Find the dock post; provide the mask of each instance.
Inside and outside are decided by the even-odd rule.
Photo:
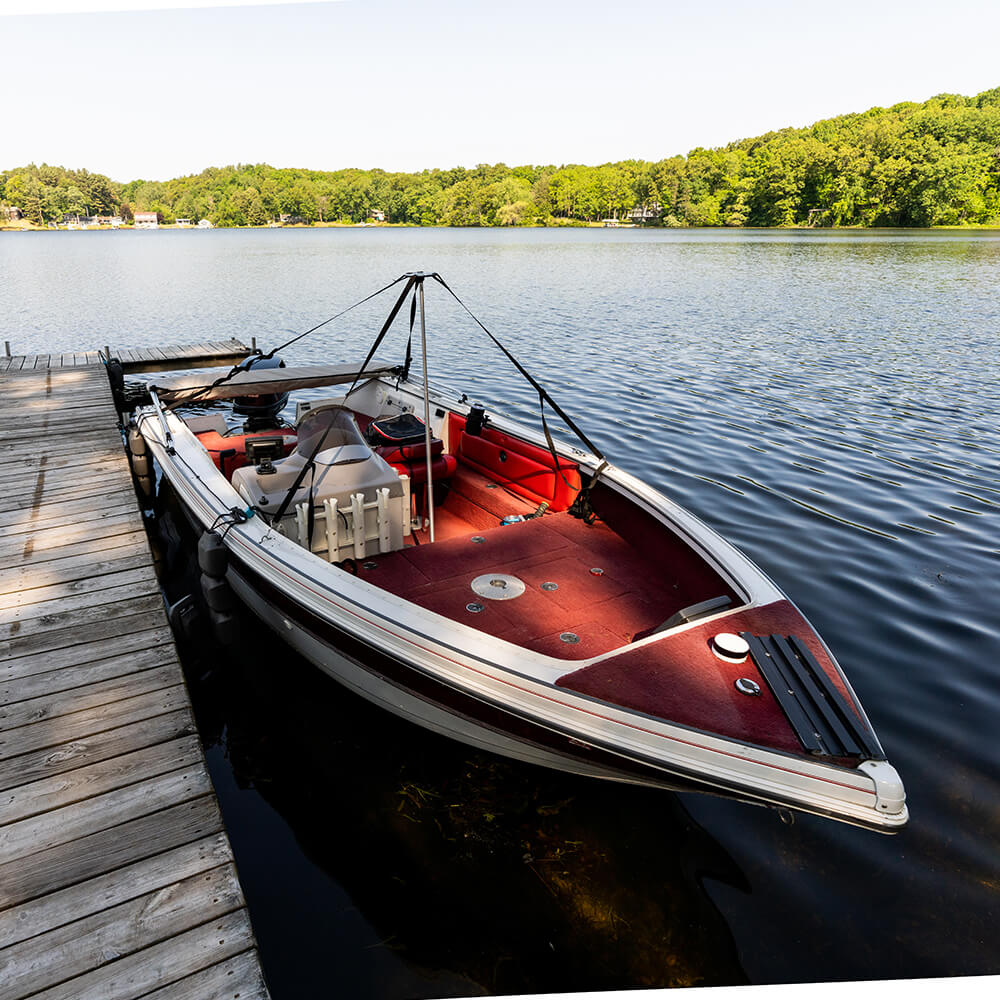
[[[9,341],[5,341],[5,354],[7,357],[11,357],[11,350]]]

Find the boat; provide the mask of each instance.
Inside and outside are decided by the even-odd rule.
[[[432,279],[454,294],[437,273],[412,272],[365,360],[284,367],[273,350],[232,370],[151,378],[148,403],[135,410],[128,436],[131,454],[148,480],[152,457],[198,531],[203,595],[218,626],[231,619],[234,596],[313,664],[362,697],[430,730],[501,755],[593,777],[669,789],[691,789],[823,816],[883,832],[895,832],[909,820],[903,785],[832,652],[792,602],[750,559],[689,511],[607,459],[493,334],[477,323],[538,391],[543,417],[537,429],[473,402],[475,386],[441,389],[427,380],[424,284]],[[403,358],[375,356],[409,295],[410,333]],[[418,301],[424,374],[409,371]],[[234,414],[190,412],[206,403],[230,404],[249,418],[233,427]],[[577,435],[576,444],[552,437],[545,408]],[[293,422],[280,416],[302,391]]]

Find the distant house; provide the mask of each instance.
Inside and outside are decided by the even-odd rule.
[[[197,224],[198,228],[202,228],[205,229],[209,228],[213,228],[213,224],[210,220],[203,218]]]
[[[369,216],[375,221],[380,222],[385,222],[385,213],[383,210],[375,209],[371,209],[369,212]]]
[[[190,227],[192,224],[191,220],[187,218],[179,218],[175,220],[178,227]]]
[[[279,217],[279,221],[284,224],[288,224],[292,225],[305,223],[307,220],[300,216],[289,214],[281,214]]]
[[[661,215],[662,209],[659,203],[654,202],[648,205],[643,205],[632,208],[628,215],[634,222],[641,223],[657,218]]]
[[[147,229],[158,228],[158,216],[156,212],[134,212],[134,219],[135,227]]]
[[[14,222],[23,218],[23,211],[17,206],[8,206],[4,208],[4,213],[7,219]]]

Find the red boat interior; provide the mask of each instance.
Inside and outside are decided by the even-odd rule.
[[[453,452],[445,454],[441,440],[431,442],[435,497],[435,542],[431,544],[426,525],[407,536],[405,548],[344,566],[378,587],[436,613],[534,652],[571,661],[618,652],[597,663],[566,671],[556,684],[597,699],[749,742],[803,754],[804,744],[752,659],[731,663],[713,654],[710,641],[717,631],[799,635],[855,717],[858,713],[838,671],[805,619],[787,601],[747,610],[738,592],[686,542],[608,485],[598,482],[589,493],[595,517],[591,523],[568,512],[582,486],[578,467],[544,449],[487,426],[470,435],[463,418],[452,413],[448,430]],[[410,475],[415,516],[426,515],[426,450],[421,443],[400,447],[390,444],[376,448],[398,471]],[[717,609],[733,611],[724,623],[696,624],[662,642],[636,644],[686,609],[715,599]],[[487,574],[512,576],[525,585],[523,593],[509,600],[482,599],[471,588],[471,580]],[[247,461],[244,441],[224,438],[221,442],[199,433],[226,474]],[[757,681],[761,694],[750,698],[736,690],[735,681],[746,676]],[[370,419],[357,413],[359,427],[364,431]],[[512,514],[526,520],[502,524]]]

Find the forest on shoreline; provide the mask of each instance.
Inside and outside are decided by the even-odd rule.
[[[16,210],[32,225],[47,226],[71,216],[116,216],[128,223],[135,212],[156,212],[162,222],[209,220],[215,226],[260,226],[275,222],[356,224],[376,220],[390,224],[463,226],[584,225],[607,219],[659,226],[742,226],[907,227],[1000,225],[1000,87],[972,97],[942,94],[920,103],[909,102],[828,119],[800,129],[787,128],[713,149],[700,149],[654,162],[629,160],[595,166],[484,165],[405,173],[355,169],[328,171],[271,167],[265,164],[210,167],[199,173],[162,182],[141,180],[120,183],[98,173],[41,164],[0,171],[0,224]]]

